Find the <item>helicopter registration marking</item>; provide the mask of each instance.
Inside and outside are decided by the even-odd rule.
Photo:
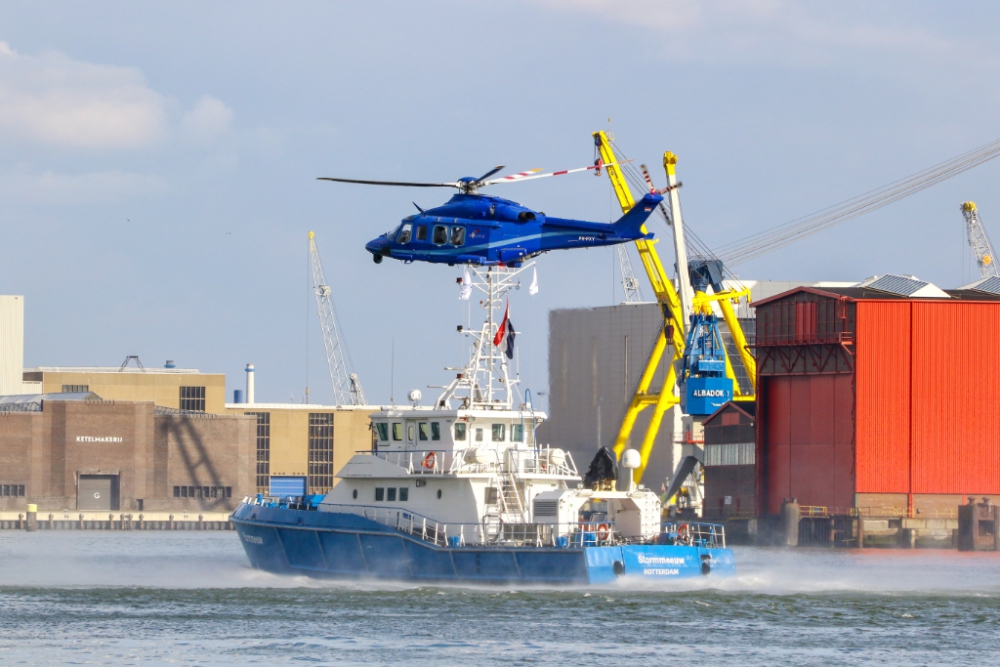
[[[579,236],[578,239],[580,241],[588,241],[592,242],[597,240],[595,236]]]

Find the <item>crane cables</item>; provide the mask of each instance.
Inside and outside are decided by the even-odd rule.
[[[631,186],[641,192],[645,192],[651,189],[652,185],[646,178],[646,174],[642,174],[633,166],[632,161],[627,158],[610,137],[609,141],[618,159],[618,166],[621,172]],[[684,236],[686,242],[694,252],[693,256],[709,259],[718,259],[717,255],[697,234],[685,221],[684,226]],[[730,280],[732,285],[738,289],[744,289],[744,285],[724,262],[723,267],[723,276]],[[655,210],[668,226],[672,227],[673,223],[666,209],[661,205]]]
[[[714,254],[722,258],[726,265],[734,265],[748,261],[885,206],[942,182],[1000,156],[1000,140],[996,140],[929,168],[814,213],[748,236],[717,248]]]

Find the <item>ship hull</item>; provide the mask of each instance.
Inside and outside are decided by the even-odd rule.
[[[606,584],[622,578],[656,581],[705,576],[725,576],[735,574],[734,558],[730,549],[672,545],[646,545],[539,547],[473,546],[444,547],[433,545],[411,535],[357,515],[242,504],[233,514],[232,520],[252,566],[268,572],[324,578],[372,578],[432,582],[571,584]]]

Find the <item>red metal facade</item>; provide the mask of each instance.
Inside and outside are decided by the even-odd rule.
[[[760,399],[765,411],[760,416],[767,493],[765,511],[770,514],[778,513],[784,498],[795,497],[801,504],[843,508],[852,506],[854,490],[853,423],[852,415],[853,397],[852,379],[850,374],[816,374],[812,375],[785,375],[762,378]]]
[[[796,496],[801,504],[841,507],[854,506],[854,494],[907,494],[912,505],[914,495],[1000,495],[1000,411],[996,398],[996,377],[1000,369],[1000,301],[848,298],[814,289],[802,289],[764,301],[758,307],[758,466],[759,512],[778,514],[783,498]]]
[[[911,371],[911,306],[909,301],[862,301],[857,304],[856,369],[856,490],[860,493],[909,493],[909,466]]]
[[[911,472],[912,493],[943,494],[1000,494],[1000,411],[997,406],[996,379],[1000,364],[1000,302],[912,302],[911,351],[912,386],[911,423],[912,458]]]

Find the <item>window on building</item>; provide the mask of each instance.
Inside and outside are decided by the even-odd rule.
[[[325,494],[332,488],[334,472],[333,467],[334,441],[334,434],[333,427],[334,417],[333,413],[309,413],[308,471],[308,492],[312,494]]]
[[[416,230],[416,240],[421,241],[426,241],[427,237],[427,227],[424,225],[419,225]]]
[[[396,422],[392,424],[392,439],[395,441],[402,441],[402,423]]]
[[[443,226],[435,226],[433,230],[433,234],[432,239],[433,243],[440,245],[444,245],[447,241],[448,236],[447,227]]]
[[[482,428],[476,428],[475,431],[475,438],[476,442],[481,442],[483,441],[484,429]]]
[[[379,440],[385,442],[389,441],[388,428],[388,424],[383,422],[375,424]]]
[[[398,235],[396,241],[401,244],[405,244],[410,241],[411,235],[412,225],[408,223],[402,226]]]
[[[512,442],[523,442],[523,425],[519,424],[513,424],[511,427],[510,438]]]
[[[492,424],[492,438],[494,442],[503,442],[505,439],[505,424]]]
[[[180,410],[200,411],[205,412],[205,387],[180,386]]]
[[[466,437],[467,425],[464,423],[456,423],[454,427],[454,436],[456,441],[465,441]]]
[[[401,487],[399,490],[399,501],[404,502],[408,501],[408,487]]]
[[[89,385],[76,385],[73,384],[69,385],[62,385],[62,393],[85,393],[89,392]]]
[[[428,422],[419,422],[418,425],[418,436],[420,441],[426,441],[429,439]]]
[[[396,501],[397,491],[396,487],[391,487],[387,489],[387,501],[392,502]]]
[[[21,484],[2,484],[0,487],[0,496],[5,497],[25,497],[25,485]]]
[[[257,417],[256,444],[256,481],[257,493],[269,494],[270,430],[270,412],[245,412],[246,415]]]
[[[173,497],[177,498],[180,497],[180,487],[178,486],[174,486],[173,489]]]
[[[455,226],[451,228],[450,242],[453,246],[461,246],[464,244],[466,232],[465,227],[459,226]]]
[[[431,434],[431,441],[439,441],[441,438],[441,431],[439,422],[430,422]]]
[[[385,489],[381,487],[375,487],[375,501],[380,502],[384,501],[384,495]]]

